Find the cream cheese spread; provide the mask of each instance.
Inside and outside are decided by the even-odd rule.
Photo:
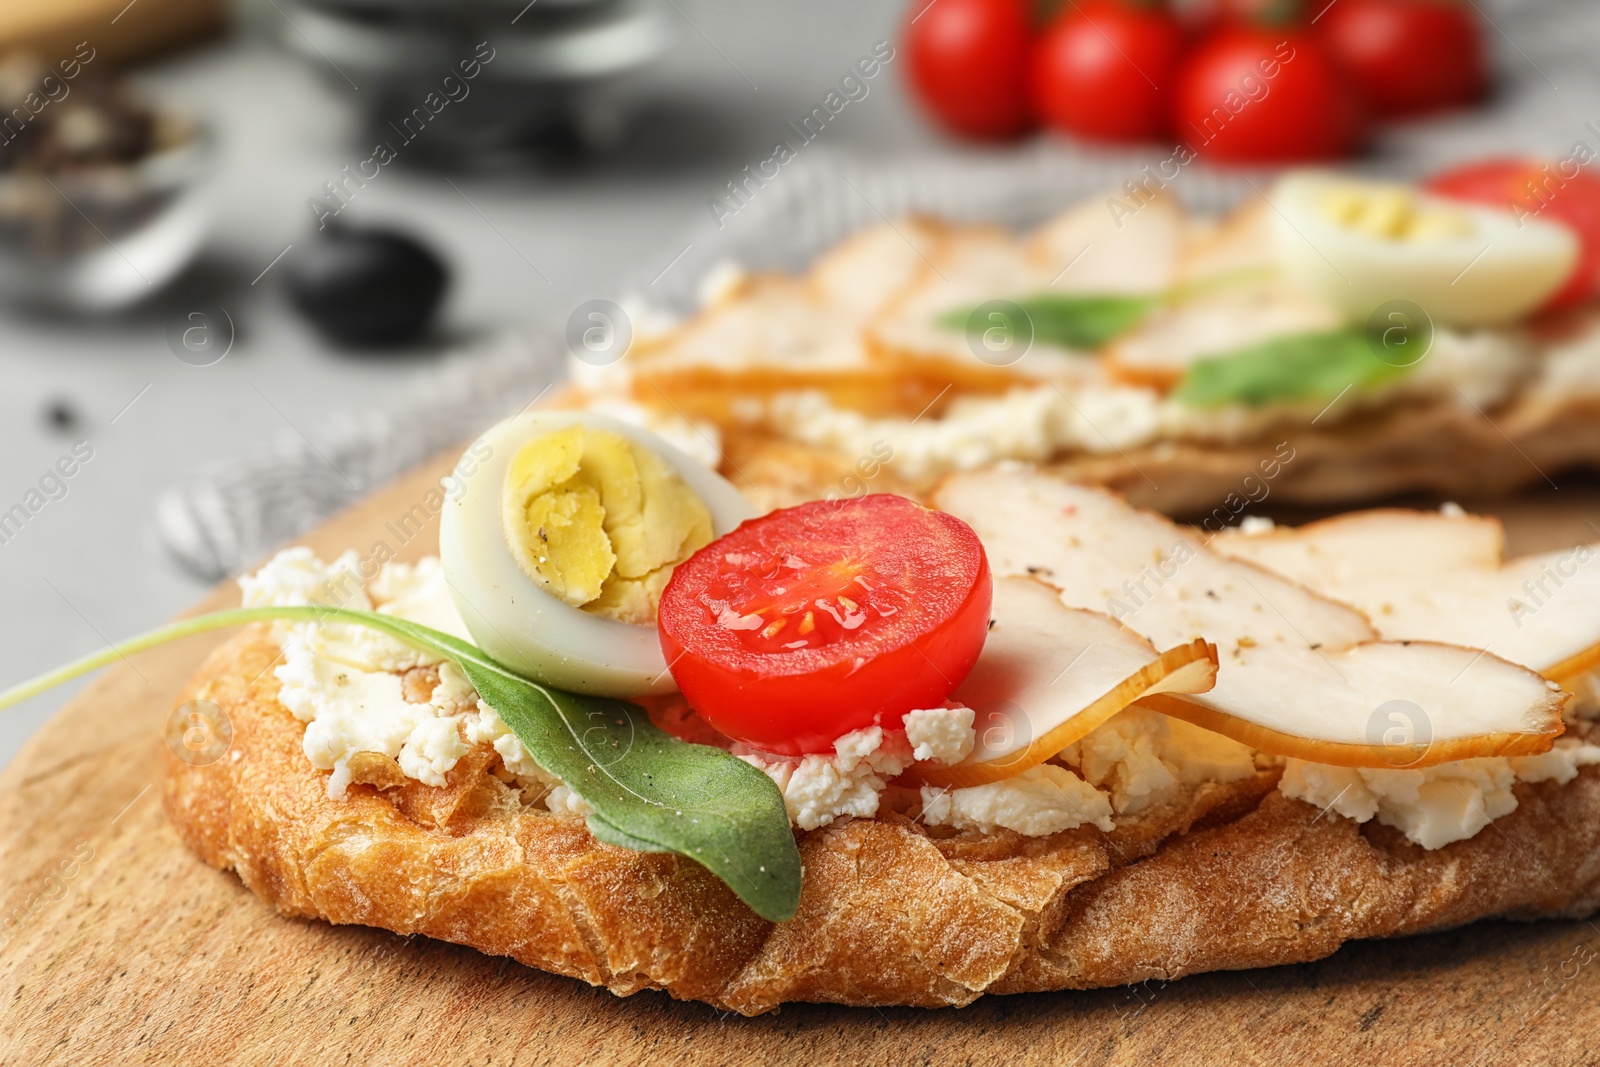
[[[913,753],[903,731],[884,731],[880,726],[874,726],[839,737],[833,754],[810,754],[793,760],[736,748],[741,757],[771,777],[781,792],[792,823],[803,830],[816,829],[846,815],[868,819],[877,813],[881,795],[890,780],[914,763]]]
[[[1046,762],[1000,782],[964,788],[948,789],[926,786],[921,789],[923,821],[930,825],[992,832],[1002,827],[1027,836],[1044,836],[1088,824],[1107,832],[1113,829],[1112,806],[1107,795],[1067,768]]]
[[[1056,759],[997,783],[956,789],[922,786],[923,822],[989,832],[1003,827],[1028,836],[1042,836],[1088,824],[1109,832],[1114,826],[1114,816],[1133,815],[1177,797],[1182,791],[1210,781],[1231,782],[1256,773],[1256,755],[1247,746],[1152,711],[1131,706],[1062,752]]]
[[[324,622],[274,623],[283,659],[273,672],[280,683],[279,702],[306,725],[303,750],[313,766],[330,772],[328,795],[342,797],[351,781],[350,757],[364,751],[392,757],[406,776],[437,787],[472,743],[491,743],[519,785],[546,793],[547,804],[568,802],[552,791],[561,783],[537,765],[491,707],[483,703],[456,665],[366,627]],[[282,550],[259,571],[240,579],[244,606],[324,605],[391,614],[470,640],[454,606],[437,558],[413,565],[388,563],[373,573],[370,588],[362,580],[363,563],[353,550],[326,565],[304,547]],[[420,667],[433,667],[439,678],[425,702],[408,699],[402,672]]]
[[[886,731],[877,725],[848,733],[835,742],[834,751],[789,759],[736,746],[735,752],[772,778],[782,794],[792,823],[806,831],[826,825],[843,816],[870,817],[878,812],[881,795],[891,780],[920,760],[951,764],[965,758],[975,748],[974,711],[952,703],[939,708],[914,710],[903,716],[903,730]]]
[[[1131,706],[1063,752],[1058,760],[1076,768],[1088,782],[1106,791],[1116,814],[1135,814],[1173,798],[1183,789],[1196,787],[1208,781],[1231,782],[1250,777],[1257,770],[1255,754],[1249,747],[1225,737],[1147,709]]]
[[[896,470],[912,481],[926,481],[954,471],[972,470],[1002,460],[1042,461],[1063,452],[1110,453],[1171,439],[1232,443],[1260,438],[1276,426],[1310,423],[1314,418],[1328,424],[1406,396],[1434,397],[1486,407],[1505,399],[1531,372],[1530,345],[1522,334],[1485,331],[1462,333],[1440,330],[1435,333],[1431,350],[1411,372],[1388,387],[1363,396],[1353,395],[1330,407],[1323,402],[1198,410],[1151,388],[1103,382],[1019,386],[998,397],[967,396],[955,399],[941,418],[874,417],[836,406],[819,390],[802,390],[775,394],[764,406],[755,401],[740,413],[749,421],[765,423],[792,440],[848,455],[869,454],[880,442],[892,447]]]
[[[1512,788],[1516,782],[1572,781],[1581,767],[1600,763],[1600,746],[1574,739],[1561,739],[1549,752],[1536,756],[1479,758],[1448,762],[1421,769],[1359,769],[1329,766],[1288,758],[1279,787],[1284,794],[1363,823],[1375,819],[1400,831],[1410,840],[1430,851],[1474,836],[1494,820],[1515,811],[1518,803]]]

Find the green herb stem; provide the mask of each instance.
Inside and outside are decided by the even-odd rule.
[[[262,621],[284,620],[305,621],[324,621],[343,610],[311,606],[282,606],[235,609],[203,615],[181,620],[83,657],[45,674],[0,692],[0,711],[71,680],[154,647],[203,632]]]
[[[774,922],[792,918],[799,904],[801,864],[781,793],[765,773],[720,749],[681,741],[656,727],[642,709],[624,702],[562,692],[512,672],[466,641],[398,617],[351,609],[302,605],[243,608],[188,618],[115,645],[0,693],[0,710],[87,673],[164,643],[221,628],[267,620],[363,625],[456,662],[487,704],[495,709],[539,765],[557,777],[594,809],[587,822],[596,839],[626,848],[677,853],[706,867],[759,915]]]
[[[1275,268],[1243,268],[1179,284],[1161,292],[1138,294],[1040,292],[1017,298],[1012,304],[1021,312],[1024,322],[1011,322],[1008,312],[989,305],[988,321],[976,322],[972,319],[978,309],[960,309],[941,314],[936,321],[945,328],[983,331],[997,325],[1037,341],[1087,353],[1100,348],[1110,341],[1144,322],[1155,309],[1185,302],[1219,291],[1273,277]]]

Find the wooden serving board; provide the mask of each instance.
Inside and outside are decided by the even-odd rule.
[[[1325,962],[1089,992],[983,998],[966,1009],[937,1011],[796,1005],[750,1020],[648,992],[627,999],[446,943],[280,917],[228,875],[209,868],[180,845],[159,809],[164,724],[180,687],[220,634],[158,648],[107,674],[48,723],[0,777],[0,1064],[206,1063],[651,1064],[705,1063],[1220,1064],[1592,1064],[1600,1060],[1600,930],[1592,922],[1486,923],[1438,936],[1350,945]],[[442,460],[370,498],[304,540],[325,556],[384,545],[404,559],[434,551],[432,530],[408,538],[400,522],[450,464]],[[1530,551],[1595,539],[1586,523],[1600,519],[1600,491],[1572,488],[1493,507],[1508,519],[1514,551]],[[196,608],[213,610],[237,599],[230,584]]]

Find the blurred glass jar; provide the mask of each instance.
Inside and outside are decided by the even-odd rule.
[[[629,79],[666,53],[674,36],[659,0],[371,0],[292,0],[293,29],[284,29],[283,42],[334,83],[359,84],[371,134],[381,139],[403,136],[407,157],[451,170],[518,162],[575,144],[587,150],[610,151],[623,142],[631,106],[639,94]],[[444,119],[412,144],[408,131],[398,127],[467,57],[489,55],[461,104],[452,103]]]
[[[86,77],[69,84],[55,77],[56,92],[42,93],[50,72],[31,56],[13,54],[0,62],[0,299],[55,310],[104,312],[117,310],[154,294],[194,258],[209,228],[215,154],[212,136],[199,126],[143,104],[122,83]]]

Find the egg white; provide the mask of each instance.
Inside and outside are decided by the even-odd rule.
[[[1417,193],[1420,206],[1444,209],[1468,220],[1471,232],[1409,241],[1384,239],[1343,226],[1324,212],[1323,201],[1329,191],[1352,184],[1352,179],[1322,172],[1295,172],[1280,179],[1270,199],[1275,211],[1275,249],[1284,272],[1305,290],[1328,301],[1358,326],[1387,301],[1402,299],[1416,304],[1438,325],[1458,328],[1512,324],[1533,311],[1560,288],[1577,262],[1578,241],[1567,228],[1534,217],[1519,224],[1505,210]]]
[[[675,687],[660,648],[656,626],[627,623],[586,612],[550,594],[519,567],[505,536],[501,510],[507,466],[526,441],[579,423],[591,428],[612,431],[654,453],[709,508],[715,537],[721,537],[755,514],[755,509],[729,482],[651,432],[616,419],[579,410],[527,412],[497,424],[481,436],[468,453],[484,458],[470,475],[460,476],[441,514],[440,553],[446,578],[461,616],[478,647],[508,668],[555,687],[588,694],[621,697],[672,691]]]

